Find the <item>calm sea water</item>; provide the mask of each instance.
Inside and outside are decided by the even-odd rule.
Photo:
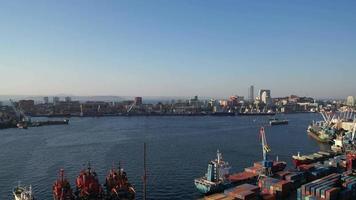
[[[266,126],[267,140],[272,150],[271,154],[272,158],[278,155],[280,160],[284,160],[291,163],[291,155],[298,152],[309,153],[326,148],[307,136],[306,131],[307,125],[314,119],[320,119],[319,114],[292,114],[281,116],[290,120],[290,125],[271,127],[267,125],[268,117],[263,116],[257,117],[145,117],[80,118],[71,118],[69,126],[53,126],[30,128],[26,130],[14,129],[0,130],[0,199],[12,199],[11,190],[20,180],[22,184],[32,185],[37,199],[42,200],[48,200],[52,199],[51,189],[60,168],[64,168],[73,187],[76,176],[85,165],[89,161],[98,174],[102,184],[106,174],[112,165],[120,161],[127,172],[130,180],[136,187],[138,194],[138,199],[142,199],[143,151],[143,143],[147,142],[148,180],[148,199],[196,199],[200,197],[193,184],[193,179],[204,175],[209,161],[215,157],[217,148],[222,152],[225,160],[230,162],[234,171],[241,171],[246,167],[251,166],[254,161],[262,160],[262,155],[258,131],[261,126]]]

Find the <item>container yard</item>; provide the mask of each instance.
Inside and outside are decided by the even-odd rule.
[[[319,152],[304,156],[298,155],[291,158],[294,164],[294,168],[289,169],[285,169],[286,165],[285,162],[275,161],[269,161],[267,154],[270,150],[267,143],[263,128],[260,129],[264,157],[262,162],[255,162],[253,166],[245,168],[243,172],[236,174],[230,174],[228,180],[234,180],[241,176],[245,177],[249,175],[254,178],[248,183],[243,183],[231,185],[222,192],[211,194],[202,198],[206,200],[226,200],[230,199],[239,200],[278,200],[286,199],[309,200],[352,200],[356,199],[356,152],[349,150],[342,153],[338,152]]]

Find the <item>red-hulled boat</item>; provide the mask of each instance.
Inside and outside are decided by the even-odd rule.
[[[126,172],[122,169],[120,165],[118,169],[112,168],[109,172],[106,178],[106,182],[105,184],[107,192],[107,198],[111,200],[123,200],[123,199],[127,200],[131,200],[135,199],[135,195],[136,193],[133,186],[129,183]]]
[[[82,170],[79,175],[76,179],[76,185],[77,189],[76,194],[79,200],[102,200],[103,198],[103,189],[101,185],[99,183],[96,172],[91,169],[90,164],[86,170]]]
[[[74,200],[74,196],[69,182],[68,181],[64,176],[64,170],[62,169],[61,168],[58,179],[54,182],[52,190],[53,190],[53,199],[56,200]]]

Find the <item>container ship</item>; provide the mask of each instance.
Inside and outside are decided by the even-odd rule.
[[[54,182],[52,189],[53,195],[53,199],[56,200],[73,200],[75,199],[69,182],[68,181],[65,177],[64,174],[64,170],[62,169],[61,168],[58,179]]]
[[[298,154],[292,156],[292,160],[295,167],[297,167],[304,164],[317,163],[315,162],[323,161],[335,156],[336,154],[332,152],[328,152],[320,151],[319,152],[307,155],[300,155],[299,151]]]
[[[118,169],[113,168],[111,169],[106,177],[106,181],[105,184],[107,195],[107,199],[112,200],[123,200],[121,199],[130,200],[134,200],[135,198],[136,193],[134,187],[129,183],[128,178],[126,172],[122,169],[120,163]]]
[[[19,184],[18,186],[14,188],[13,192],[14,200],[34,200],[33,191],[32,193],[32,188],[31,186],[27,187],[26,186],[22,186]]]

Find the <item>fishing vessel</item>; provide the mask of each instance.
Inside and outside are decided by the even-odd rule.
[[[59,173],[59,177],[58,178],[54,183],[52,188],[53,194],[53,199],[56,200],[74,200],[74,196],[69,182],[68,181],[64,176],[64,171],[62,168]]]
[[[111,200],[119,200],[123,199],[127,200],[131,200],[135,199],[136,192],[132,184],[129,183],[128,178],[126,172],[122,169],[120,163],[118,169],[113,168],[111,169],[106,177],[106,180],[105,185],[107,194],[107,198]]]
[[[90,164],[89,164],[87,169],[81,171],[80,173],[76,179],[76,190],[75,194],[79,200],[102,200],[103,198],[103,189],[99,182],[96,172],[91,168]]]
[[[19,184],[18,186],[14,188],[13,192],[14,200],[34,200],[33,192],[32,191],[32,187],[30,186],[28,187],[22,186]]]

